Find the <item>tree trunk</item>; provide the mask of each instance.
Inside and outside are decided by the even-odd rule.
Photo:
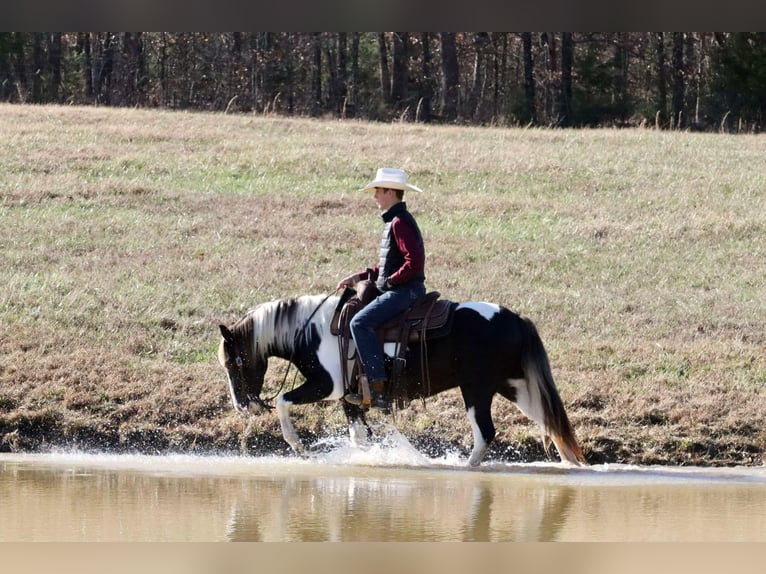
[[[322,74],[321,33],[313,33],[313,59],[312,90],[311,115],[316,116],[321,112],[322,95]]]
[[[27,83],[26,70],[26,62],[24,48],[24,33],[18,32],[14,33],[13,44],[14,64],[17,88],[18,96],[22,102],[26,100]]]
[[[428,124],[431,120],[431,105],[434,89],[433,90],[434,81],[432,70],[430,46],[430,34],[426,32],[421,33],[422,57],[422,79],[420,83],[418,110],[416,112],[416,121],[421,121]]]
[[[455,121],[458,116],[459,96],[459,72],[455,41],[455,33],[447,32],[440,32],[441,56],[442,81],[441,98],[441,114],[445,120]]]
[[[666,65],[666,59],[664,41],[664,32],[657,32],[655,36],[657,75],[657,99],[656,103],[657,113],[657,121],[658,127],[662,127],[666,126],[667,120],[667,88]]]
[[[258,106],[265,111],[273,111],[272,106],[276,106],[276,92],[274,80],[274,70],[275,64],[273,54],[275,41],[273,32],[257,32],[254,39],[255,43],[254,58],[254,91],[253,95],[254,105]],[[308,69],[306,75],[312,79],[312,89],[309,93],[311,102],[315,102],[315,92],[316,88],[313,84],[315,78]],[[309,110],[313,110],[313,103],[309,103]],[[316,64],[313,60],[314,68],[316,68]]]
[[[629,112],[628,96],[627,92],[628,88],[628,52],[626,34],[621,32],[617,32],[614,42],[613,81],[613,88],[615,111],[620,124],[625,124],[628,118]]]
[[[484,96],[484,91],[486,71],[486,57],[485,53],[486,47],[490,42],[490,38],[488,32],[479,32],[474,35],[474,41],[475,53],[471,87],[468,106],[468,111],[473,118],[481,120],[481,109]]]
[[[697,125],[699,121],[698,105],[699,103],[699,60],[697,52],[697,34],[693,32],[685,32],[684,66],[686,78],[685,87],[685,101],[684,108],[687,112],[686,125],[693,127]]]
[[[563,32],[561,43],[561,85],[559,106],[560,120],[560,125],[565,126],[569,126],[573,125],[572,110],[572,73],[574,49],[572,32]]]
[[[560,68],[560,64],[558,58],[555,33],[545,32],[541,34],[541,43],[545,46],[547,63],[546,78],[544,93],[544,108],[545,116],[543,119],[547,125],[555,125],[558,121],[558,113],[556,107],[559,99],[560,87],[558,80],[558,73]]]
[[[44,37],[44,33],[35,32],[33,35],[33,56],[32,60],[34,72],[32,79],[32,103],[43,103],[44,96],[42,79],[46,72],[43,43]]]
[[[360,32],[352,32],[351,49],[351,77],[350,104],[346,108],[347,117],[356,117],[359,97],[359,84],[360,78],[359,61]]]
[[[61,103],[61,92],[60,90],[62,78],[61,72],[62,64],[62,32],[53,32],[49,39],[49,58],[50,74],[49,94],[50,101]]]
[[[327,79],[327,109],[332,111],[339,116],[341,105],[339,91],[339,79],[338,75],[339,69],[338,61],[337,44],[329,32],[327,41],[325,42],[324,51],[326,59]]]
[[[406,101],[407,95],[408,68],[409,35],[407,32],[393,32],[392,70],[391,103],[395,106],[399,106]]]
[[[672,105],[672,114],[671,125],[678,129],[683,128],[686,124],[686,116],[684,108],[685,91],[684,64],[683,52],[684,52],[684,32],[673,32],[672,70],[673,82]]]
[[[143,104],[143,93],[145,88],[146,76],[146,64],[143,49],[142,32],[135,33],[125,33],[123,42],[124,58],[124,70],[122,75],[125,84],[123,88],[125,99],[123,103],[132,106]]]
[[[347,103],[348,93],[348,68],[347,64],[348,54],[347,38],[348,36],[346,32],[339,32],[337,36],[338,43],[337,68],[337,86],[336,91],[338,103],[337,111],[340,117],[344,117]]]
[[[378,33],[379,57],[380,79],[380,86],[381,96],[384,103],[389,104],[391,100],[391,84],[388,66],[388,50],[384,32]]]
[[[531,32],[522,32],[521,35],[523,50],[524,88],[525,99],[524,106],[524,116],[522,120],[533,125],[537,123],[535,108],[535,90]]]
[[[115,47],[112,33],[106,32],[104,38],[102,58],[100,71],[98,77],[96,92],[97,101],[106,105],[111,105],[111,97],[114,63]]]
[[[497,119],[501,112],[501,97],[504,101],[504,90],[501,92],[501,86],[506,86],[506,76],[508,52],[508,33],[501,33],[501,40],[502,38],[499,61],[496,53],[494,59],[495,74],[493,104],[493,117]]]
[[[13,72],[8,58],[11,52],[12,38],[14,34],[6,32],[0,32],[0,98],[4,101],[13,101],[12,85],[14,80],[13,76]]]

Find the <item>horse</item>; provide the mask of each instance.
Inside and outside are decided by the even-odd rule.
[[[409,398],[425,398],[453,388],[460,389],[473,435],[473,447],[467,463],[473,468],[480,464],[496,434],[491,414],[491,404],[496,393],[510,401],[541,429],[544,449],[550,459],[550,441],[555,445],[561,460],[578,466],[586,463],[554,382],[546,350],[532,321],[498,304],[474,301],[455,304],[451,330],[447,335],[428,341],[422,365],[420,353],[409,353],[398,387]],[[353,340],[346,356],[339,352],[339,338],[331,332],[331,322],[340,298],[332,293],[328,295],[305,295],[266,302],[251,309],[232,326],[219,325],[221,338],[218,350],[218,360],[226,372],[232,403],[237,411],[251,414],[275,407],[285,441],[299,455],[305,455],[305,447],[289,417],[290,407],[324,401],[341,401],[347,420],[351,444],[364,447],[371,433],[363,407],[344,401],[344,369],[349,369],[353,356]],[[269,357],[278,357],[295,366],[306,380],[299,387],[278,395],[275,406],[271,407],[260,397]],[[423,380],[423,373],[428,373],[427,385]],[[387,344],[386,355],[394,354]]]

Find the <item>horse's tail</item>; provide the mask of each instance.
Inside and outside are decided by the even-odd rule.
[[[541,415],[542,421],[536,421],[543,429],[545,435],[543,441],[546,452],[550,457],[549,449],[551,439],[555,445],[562,459],[574,464],[587,464],[579,444],[576,438],[553,379],[548,356],[537,330],[531,320],[523,318],[525,326],[524,333],[525,342],[523,360],[523,367],[529,387],[530,400],[534,401],[533,397],[539,398],[539,408],[530,405],[535,412],[542,411]]]

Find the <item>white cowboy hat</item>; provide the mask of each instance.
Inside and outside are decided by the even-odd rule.
[[[403,170],[394,168],[378,168],[375,179],[359,191],[365,191],[379,187],[384,188],[422,192],[423,190],[413,185],[407,183],[407,175]]]

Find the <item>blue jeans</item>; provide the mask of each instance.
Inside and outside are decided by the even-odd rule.
[[[420,284],[412,287],[401,287],[384,292],[355,315],[351,321],[350,328],[365,374],[370,382],[386,380],[383,346],[378,339],[376,331],[378,327],[390,319],[408,309],[416,300],[425,295],[426,291],[424,285]]]

